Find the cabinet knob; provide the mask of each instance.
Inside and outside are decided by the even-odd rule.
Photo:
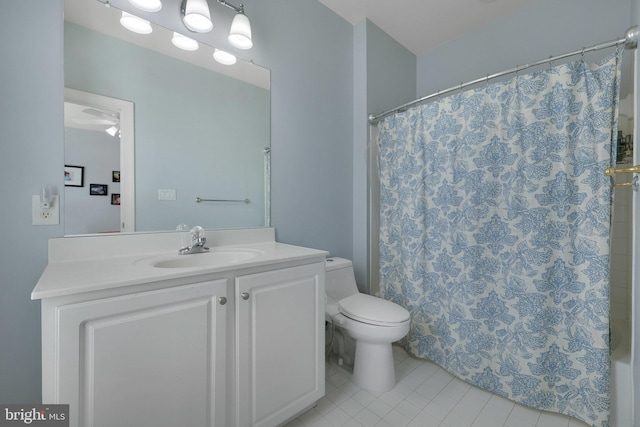
[[[242,295],[241,296],[243,300],[248,300],[250,295],[248,292],[244,292],[240,294]]]
[[[227,298],[225,297],[220,297],[219,296],[218,301],[220,305],[225,305],[227,302]]]

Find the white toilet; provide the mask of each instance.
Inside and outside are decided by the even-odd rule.
[[[346,259],[333,257],[326,260],[326,290],[325,319],[344,331],[356,341],[353,369],[353,381],[364,389],[381,392],[391,390],[395,385],[395,371],[391,344],[408,334],[410,323],[410,316],[408,311],[395,303],[365,294],[359,293],[355,280],[352,262]]]

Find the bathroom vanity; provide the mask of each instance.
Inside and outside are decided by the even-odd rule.
[[[70,403],[70,425],[86,427],[135,426],[277,426],[294,417],[314,404],[324,393],[324,289],[326,252],[277,243],[272,229],[206,232],[211,252],[202,254],[176,255],[180,240],[177,233],[166,233],[51,239],[49,246],[49,263],[32,293],[32,299],[42,299],[42,363],[43,403]]]

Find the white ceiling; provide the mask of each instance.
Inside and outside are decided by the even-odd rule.
[[[119,122],[119,112],[107,110],[107,109],[77,104],[69,102],[64,102],[64,126],[74,128],[96,131],[104,131]]]
[[[353,25],[366,17],[393,38],[416,55],[420,55],[444,42],[490,22],[500,16],[505,15],[534,1],[535,0],[318,0]]]

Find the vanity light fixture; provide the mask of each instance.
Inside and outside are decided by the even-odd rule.
[[[120,22],[122,26],[131,31],[140,34],[148,34],[152,32],[152,28],[150,22],[129,13],[123,11],[121,17]]]
[[[211,19],[210,12],[207,0],[183,0],[181,7],[181,14],[183,22],[188,29],[193,32],[204,33],[212,31],[213,25]]]
[[[161,0],[129,0],[130,3],[137,8],[146,12],[156,12],[162,9],[162,5]]]
[[[236,63],[237,62],[237,58],[233,55],[229,53],[222,50],[216,48],[213,55],[214,59],[218,62],[224,65],[232,65]]]
[[[199,45],[197,41],[174,31],[172,39],[172,44],[177,47],[184,50],[189,51],[194,51],[198,49]]]
[[[242,3],[237,7],[230,4],[223,0],[218,0],[219,3],[232,9],[236,12],[236,14],[233,20],[228,38],[229,43],[236,48],[245,50],[249,49],[253,46],[250,22],[246,15],[244,13],[244,7]]]
[[[190,31],[203,33],[211,31],[213,26],[207,0],[183,0],[181,6],[181,13],[182,19],[185,25]],[[235,11],[236,14],[232,22],[228,38],[229,43],[233,46],[239,49],[249,49],[253,46],[250,22],[244,12],[244,5],[235,6],[223,0],[217,0],[218,3]]]

